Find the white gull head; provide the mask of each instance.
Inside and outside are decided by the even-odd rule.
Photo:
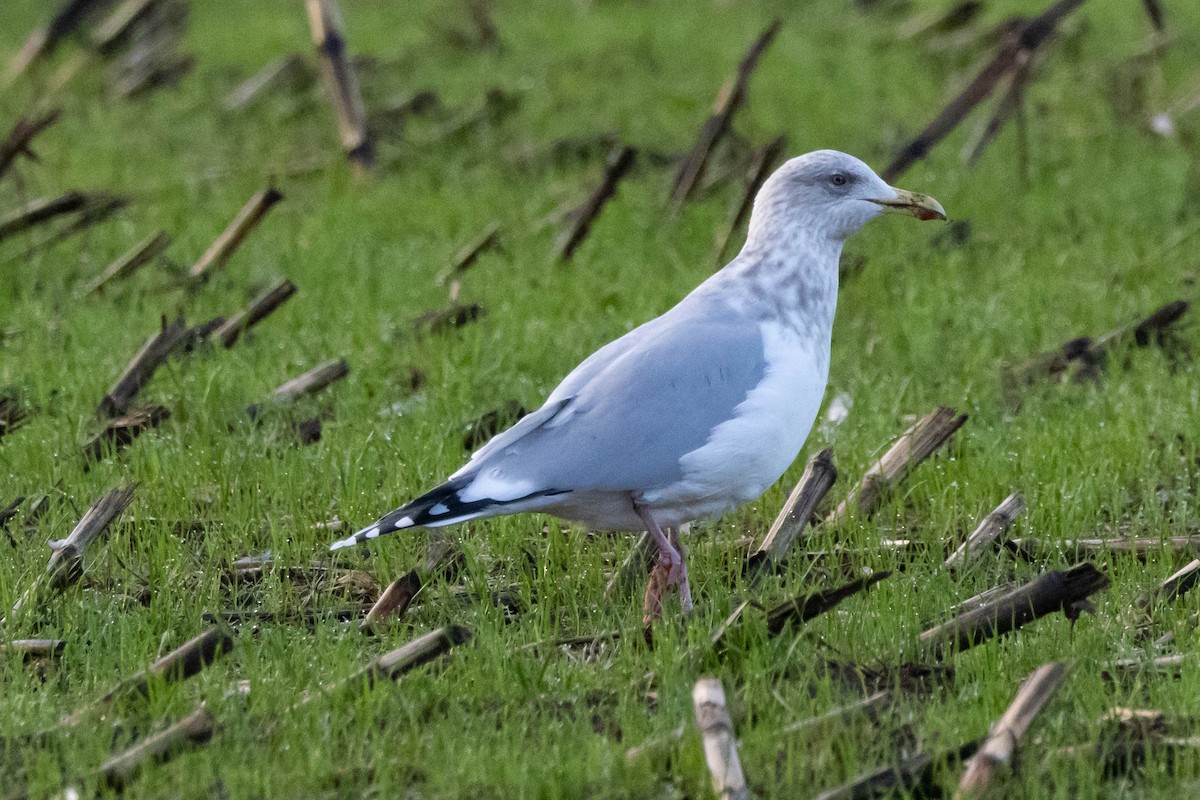
[[[885,211],[907,213],[922,219],[945,219],[945,213],[940,204],[931,197],[891,187],[866,164],[853,156],[833,150],[818,150],[789,160],[770,176],[756,196],[747,245],[759,242],[765,237],[777,237],[784,231],[803,231],[806,238],[827,239],[839,243],[860,230],[865,224]]]

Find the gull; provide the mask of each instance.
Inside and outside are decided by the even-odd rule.
[[[924,220],[946,218],[942,206],[931,197],[891,187],[859,159],[838,151],[820,150],[790,159],[766,180],[754,200],[746,242],[739,254],[666,313],[639,326],[585,358],[550,394],[543,405],[486,443],[440,485],[330,548],[353,546],[395,531],[445,526],[481,518],[525,512],[544,512],[599,530],[647,531],[658,550],[642,605],[646,625],[661,617],[663,593],[678,588],[682,614],[693,607],[679,528],[695,520],[713,517],[758,497],[794,463],[816,419],[827,382],[841,251],[845,240],[882,212],[902,212]]]

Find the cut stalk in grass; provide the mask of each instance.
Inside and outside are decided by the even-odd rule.
[[[859,483],[827,518],[829,523],[838,523],[853,515],[868,517],[876,511],[892,488],[903,480],[922,462],[947,442],[950,438],[967,420],[967,415],[959,415],[953,408],[939,407],[909,427],[875,465],[869,468]]]
[[[1131,345],[1146,347],[1153,343],[1161,345],[1172,328],[1190,308],[1190,302],[1183,300],[1177,300],[1163,305],[1145,317],[1112,330],[1094,338],[1085,336],[1072,339],[1055,349],[1038,354],[1005,370],[1003,376],[1005,384],[1010,390],[1034,383],[1038,380],[1070,375],[1077,380],[1099,377],[1106,354],[1116,348]]]
[[[819,794],[815,800],[867,800],[878,797],[889,797],[895,795],[896,791],[909,792],[920,786],[926,785],[932,778],[936,767],[968,758],[980,747],[980,741],[972,741],[955,748],[937,753],[919,752],[896,763],[863,774],[848,783]]]
[[[1177,678],[1181,676],[1184,665],[1195,657],[1189,653],[1178,653],[1148,659],[1144,658],[1135,658],[1121,659],[1111,662],[1108,667],[1101,671],[1101,676],[1108,681],[1130,680],[1142,677],[1160,677]]]
[[[114,688],[90,705],[73,713],[60,721],[60,727],[75,728],[92,715],[108,707],[118,698],[133,695],[147,696],[151,682],[157,680],[169,683],[181,682],[198,674],[220,657],[233,649],[235,642],[232,634],[227,627],[222,625],[212,627],[155,661],[145,669],[123,680]]]
[[[778,514],[763,541],[750,558],[748,568],[753,575],[763,572],[772,564],[782,560],[793,543],[805,529],[817,507],[837,480],[838,473],[833,461],[833,448],[825,448],[810,459],[800,479]]]
[[[767,611],[767,627],[771,635],[778,635],[792,622],[803,623],[831,610],[844,600],[869,588],[890,576],[891,571],[882,571],[863,578],[857,579],[839,587],[833,589],[804,594],[773,607]]]
[[[0,526],[6,526],[16,515],[18,507],[27,499],[23,496],[19,496],[1,510],[0,508]]]
[[[462,248],[453,259],[450,265],[437,275],[435,280],[440,286],[452,281],[462,277],[474,264],[482,254],[499,246],[500,236],[499,222],[491,222],[481,234]]]
[[[475,451],[500,432],[514,424],[530,412],[519,401],[510,400],[498,407],[490,410],[465,424],[462,429],[463,447],[469,452]]]
[[[101,418],[119,415],[127,411],[132,403],[160,366],[187,342],[189,331],[183,319],[179,317],[169,324],[164,316],[159,332],[151,336],[134,356],[100,403],[96,415]]]
[[[332,359],[319,365],[277,387],[272,393],[269,403],[279,405],[291,403],[303,397],[315,394],[347,376],[349,372],[348,362],[344,359]],[[255,404],[248,408],[248,416],[255,418],[263,411],[263,406]]]
[[[225,317],[217,316],[188,329],[182,352],[191,353],[202,347],[207,346],[211,343],[210,336],[221,326],[225,323]]]
[[[534,642],[522,648],[541,657],[546,651],[556,649],[566,651],[575,650],[592,651],[605,645],[617,642],[621,637],[621,632],[616,630],[609,630],[593,634],[563,637],[546,641]]]
[[[127,750],[111,758],[100,767],[100,775],[105,784],[115,789],[121,789],[140,771],[149,764],[166,762],[190,745],[196,745],[208,742],[216,731],[216,719],[208,709],[201,705],[196,710],[160,732],[147,737]]]
[[[1100,717],[1102,721],[1116,724],[1120,726],[1133,726],[1161,730],[1165,729],[1166,718],[1164,712],[1154,709],[1137,709],[1125,707],[1114,707]]]
[[[619,181],[628,174],[635,163],[637,152],[633,147],[621,146],[608,156],[604,173],[600,184],[582,205],[568,214],[570,222],[556,244],[556,258],[560,261],[569,261],[588,234],[592,225],[610,199],[615,195]]]
[[[462,626],[449,626],[435,629],[412,640],[399,648],[372,659],[366,666],[346,677],[322,687],[315,693],[307,693],[293,706],[292,711],[302,707],[320,696],[355,687],[371,688],[378,682],[384,680],[395,680],[412,670],[445,655],[454,647],[468,641],[472,635],[470,630]]]
[[[1052,662],[1043,665],[1033,672],[1023,683],[1012,703],[991,730],[983,745],[967,764],[955,795],[956,800],[965,800],[982,796],[992,784],[997,772],[1003,768],[1012,768],[1017,749],[1036,716],[1062,684],[1068,672],[1068,665]]]
[[[28,420],[29,414],[21,394],[13,388],[0,392],[0,440],[25,424]]]
[[[102,193],[88,195],[86,202],[78,210],[74,219],[66,220],[63,224],[44,237],[33,242],[12,260],[20,262],[27,259],[38,250],[54,245],[107,220],[129,204],[128,198]]]
[[[93,48],[101,54],[111,56],[124,45],[139,22],[163,0],[122,0],[104,19],[94,26],[90,37]]]
[[[906,171],[911,165],[925,157],[931,149],[944,139],[974,108],[989,97],[1001,79],[1015,69],[1021,56],[1034,52],[1054,34],[1061,19],[1081,5],[1085,0],[1059,0],[1041,14],[1027,21],[1016,34],[1004,40],[994,56],[965,88],[941,110],[937,116],[913,139],[902,148],[900,152],[880,174],[885,181],[892,182]]]
[[[111,46],[114,52],[120,51],[124,43],[128,44],[117,60],[110,83],[110,90],[119,97],[133,98],[176,83],[194,68],[196,59],[193,55],[179,51],[186,35],[189,18],[188,5],[182,0],[161,0],[143,5],[136,0],[130,0],[125,8],[134,13],[124,16],[114,12],[112,30],[117,34]]]
[[[289,279],[284,279],[267,291],[253,300],[246,308],[235,313],[212,332],[211,337],[220,343],[226,349],[232,348],[241,335],[270,315],[297,292],[297,288]]]
[[[919,640],[939,659],[954,651],[962,651],[995,637],[1003,635],[1043,616],[1061,610],[1069,613],[1090,595],[1108,586],[1110,580],[1092,564],[1085,562],[1065,571],[1048,572],[1028,583],[920,634]]]
[[[1015,65],[1009,77],[1008,87],[996,104],[992,114],[972,137],[963,150],[962,160],[969,165],[975,164],[1009,121],[1014,118],[1018,121],[1019,153],[1019,175],[1024,181],[1028,174],[1026,129],[1024,124],[1025,112],[1025,92],[1032,80],[1036,65],[1035,61],[1037,53],[1033,51],[1020,51],[1015,60]]]
[[[65,90],[76,77],[92,68],[97,63],[99,55],[95,50],[76,50],[57,67],[47,83],[46,90],[47,97],[58,98],[65,94]]]
[[[954,570],[961,570],[974,560],[986,549],[992,546],[1026,508],[1025,501],[1019,493],[1012,493],[984,518],[976,529],[967,538],[945,561],[945,566]]]
[[[235,642],[230,630],[217,626],[206,630],[155,661],[146,670],[135,675],[123,683],[124,689],[145,695],[151,679],[161,679],[167,682],[182,681],[194,676],[213,663],[221,656],[231,651]]]
[[[1161,0],[1143,0],[1143,7],[1157,34],[1166,34],[1166,15]]]
[[[428,90],[408,94],[400,95],[371,112],[368,117],[368,126],[375,138],[380,141],[401,138],[405,127],[409,119],[427,114],[437,108],[441,102],[436,92]]]
[[[435,529],[430,531],[423,561],[420,567],[423,580],[428,581],[432,576],[441,575],[447,579],[453,579],[465,565],[465,557],[461,549],[456,542],[446,531]]]
[[[782,24],[782,20],[776,19],[767,27],[751,45],[740,63],[734,76],[723,85],[714,105],[713,112],[700,129],[696,142],[680,164],[675,175],[670,196],[671,205],[677,209],[690,197],[701,179],[712,153],[731,128],[733,116],[747,100],[749,82],[761,58],[776,36]]]
[[[721,800],[747,800],[748,790],[737,752],[732,720],[727,710],[725,696],[721,682],[714,678],[702,678],[696,682],[692,693],[694,710],[714,791]]]
[[[51,503],[51,494],[43,494],[31,503],[27,510],[23,527],[27,533],[31,534],[36,531],[42,519],[48,511]]]
[[[0,509],[0,530],[3,530],[9,539],[11,545],[16,549],[19,546],[8,529],[9,522],[17,516],[18,510],[21,505],[26,499],[24,496],[19,496],[12,501],[6,506]],[[3,408],[0,406],[0,437],[2,437],[5,429],[3,421]]]
[[[57,197],[35,199],[12,211],[0,218],[0,241],[64,215],[81,211],[97,196],[80,191],[72,191]]]
[[[1077,337],[1066,342],[1059,347],[1036,355],[1004,371],[1003,378],[1006,386],[1011,389],[1030,384],[1039,379],[1052,378],[1062,376],[1074,362],[1090,358],[1091,337]]]
[[[1196,584],[1200,579],[1200,559],[1192,559],[1188,564],[1183,566],[1155,588],[1134,600],[1134,608],[1139,610],[1149,622],[1151,609],[1158,604],[1174,602],[1194,588]]]
[[[725,254],[730,242],[743,223],[752,208],[753,201],[767,178],[774,169],[787,146],[787,136],[780,135],[755,153],[746,176],[745,190],[718,243],[716,260],[720,266],[724,264]]]
[[[1191,305],[1189,301],[1180,299],[1164,304],[1145,317],[1127,325],[1121,326],[1097,337],[1091,349],[1094,356],[1099,356],[1117,347],[1132,344],[1142,348],[1155,343],[1161,345],[1165,336],[1172,328],[1188,311]]]
[[[744,615],[750,613],[751,608],[765,611],[767,620],[767,630],[771,636],[778,636],[793,622],[804,622],[834,609],[840,602],[869,588],[893,574],[889,572],[877,572],[870,576],[861,578],[834,589],[827,589],[797,596],[764,610],[757,602],[747,601],[739,603],[709,638],[709,643],[719,650],[724,646],[726,634],[738,626]]]
[[[1148,753],[1152,749],[1161,751],[1180,741],[1169,736],[1169,727],[1165,713],[1155,709],[1138,709],[1123,707],[1114,707],[1100,717],[1103,728],[1097,743],[1056,749],[1054,754],[1074,758],[1097,758],[1102,761],[1106,777],[1114,777],[1127,774],[1145,764]],[[1200,740],[1194,739],[1187,743],[1193,748],[1200,744]],[[1174,761],[1168,754],[1167,765]]]
[[[23,117],[19,119],[3,142],[0,142],[0,179],[7,173],[19,157],[23,155],[31,159],[37,159],[31,147],[33,139],[42,132],[56,123],[61,115],[61,108],[56,107],[40,113]]]
[[[269,90],[285,86],[298,87],[309,83],[314,79],[308,59],[298,54],[294,53],[272,60],[252,76],[236,86],[222,101],[223,108],[230,112],[244,109]]]
[[[464,304],[453,303],[448,307],[427,312],[417,317],[410,324],[413,332],[417,337],[439,334],[462,327],[475,321],[484,314],[484,308],[478,303]]]
[[[307,584],[317,584],[344,578],[352,574],[365,575],[361,571],[343,568],[327,561],[317,560],[295,564],[281,564],[268,553],[259,555],[239,558],[231,562],[228,574],[231,579],[244,583],[258,581],[270,574],[279,575],[292,582]]]
[[[322,436],[322,425],[320,417],[313,417],[306,419],[297,421],[292,424],[292,430],[301,446],[313,444],[320,441]]]
[[[715,650],[719,651],[723,648],[726,635],[737,627],[748,608],[756,608],[762,611],[762,606],[752,601],[741,601],[730,614],[714,631],[710,637],[710,644]]]
[[[516,95],[498,87],[491,87],[486,90],[482,99],[478,102],[460,113],[457,118],[446,125],[443,130],[434,137],[433,142],[443,143],[463,140],[470,133],[487,124],[497,124],[514,112],[519,105],[520,98]]]
[[[152,91],[174,85],[195,68],[196,59],[194,55],[181,53],[165,52],[152,62],[148,62],[148,67],[128,73],[119,80],[114,83],[113,90],[119,95],[126,98],[136,98]]]
[[[553,640],[552,644],[559,648],[581,648],[593,647],[608,642],[614,642],[620,639],[622,632],[615,630],[609,630],[594,634],[578,636],[565,637]]]
[[[47,566],[48,583],[51,588],[60,590],[77,582],[83,573],[83,558],[87,549],[131,503],[136,486],[127,486],[114,489],[104,495],[91,506],[65,539],[50,543],[53,551]]]
[[[496,587],[482,593],[468,586],[454,586],[449,589],[449,595],[464,608],[469,608],[481,602],[489,604],[493,607],[503,611],[508,618],[513,618],[527,609],[521,588],[514,584],[491,584]],[[536,604],[536,595],[532,599]]]
[[[906,20],[897,30],[897,36],[903,39],[917,39],[937,35],[944,35],[966,26],[975,20],[984,7],[983,3],[976,0],[964,0],[952,4],[946,8],[918,14]]]
[[[1014,538],[1006,541],[1006,545],[1025,557],[1036,559],[1043,555],[1064,553],[1074,558],[1087,558],[1107,554],[1118,554],[1129,555],[1143,561],[1151,554],[1170,552],[1200,555],[1200,535],[1190,536],[1141,537],[1111,537],[1053,540],[1034,538]]]
[[[625,754],[626,763],[632,764],[649,754],[663,750],[674,745],[683,739],[686,729],[686,725],[679,725],[667,734],[647,741],[628,749]]]
[[[82,447],[82,452],[85,471],[94,463],[125,448],[145,432],[159,426],[171,416],[169,409],[160,405],[150,405],[132,409],[128,413],[105,420],[103,428],[87,440]]]
[[[131,503],[135,489],[134,485],[114,489],[105,494],[91,506],[65,539],[51,542],[52,553],[45,573],[17,601],[12,610],[13,617],[40,596],[43,587],[51,592],[60,592],[77,582],[83,576],[83,558],[87,549]]]
[[[227,227],[190,269],[188,274],[191,279],[198,280],[206,278],[225,264],[243,242],[245,238],[271,208],[283,198],[282,193],[271,187],[255,193]]]
[[[9,655],[19,655],[26,660],[56,658],[62,655],[66,645],[66,641],[57,639],[23,639],[0,642],[0,654]]]
[[[374,145],[369,134],[365,109],[357,77],[347,55],[341,15],[335,0],[306,0],[306,6],[313,41],[316,47],[323,81],[335,114],[340,142],[351,164],[360,172],[373,168],[375,163]]]
[[[835,708],[823,714],[789,724],[779,731],[780,736],[821,728],[832,723],[839,723],[855,714],[862,713],[872,715],[890,701],[890,695],[885,691],[878,691],[855,702]]]
[[[473,46],[484,49],[499,49],[501,43],[498,30],[492,18],[493,0],[465,0],[465,5],[471,27],[471,34],[463,36],[463,40]]]
[[[129,277],[142,267],[150,263],[162,255],[173,239],[164,231],[159,231],[135,246],[110,264],[103,272],[84,287],[80,294],[85,295],[102,290],[107,284],[115,280]]]
[[[946,611],[946,616],[956,616],[978,608],[987,604],[994,600],[1011,592],[1020,586],[1015,582],[1010,582],[990,588],[956,604]]]
[[[289,612],[283,612],[248,610],[230,610],[202,613],[201,620],[208,624],[223,624],[232,626],[272,624],[300,626],[312,631],[331,622],[345,623],[360,619],[370,610],[370,605],[361,605],[331,609],[324,608],[306,609]]]
[[[7,77],[9,83],[22,75],[35,63],[52,54],[62,40],[73,33],[95,12],[105,4],[106,0],[66,0],[61,3],[48,24],[31,32],[18,52],[10,62]]]
[[[1101,760],[1106,779],[1129,775],[1138,776],[1153,758],[1164,764],[1167,774],[1178,776],[1181,764],[1194,757],[1200,749],[1200,736],[1171,736],[1165,713],[1152,709],[1115,708],[1102,718],[1104,728],[1097,744],[1070,746],[1056,750],[1055,754],[1076,758]]]
[[[422,582],[416,570],[412,570],[388,585],[360,623],[359,628],[366,631],[371,631],[376,629],[389,619],[398,620],[402,618],[422,586]]]

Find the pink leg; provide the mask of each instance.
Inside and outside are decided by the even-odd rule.
[[[649,512],[635,502],[634,509],[659,549],[657,561],[651,573],[644,598],[644,625],[662,617],[662,596],[666,590],[675,587],[680,587],[682,611],[686,614],[692,610],[692,602],[686,569],[681,552],[677,545],[678,537],[673,529],[669,529],[670,539]]]
[[[685,616],[693,610],[693,602],[691,594],[686,562],[686,554],[680,540],[678,528],[669,528],[668,533],[669,541],[680,556],[679,570],[680,568],[679,586],[681,605],[681,610]]]

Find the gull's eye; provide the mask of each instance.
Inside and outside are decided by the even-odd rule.
[[[844,173],[839,172],[834,174],[830,177],[830,181],[833,186],[840,187],[847,185],[850,181],[849,177]]]

